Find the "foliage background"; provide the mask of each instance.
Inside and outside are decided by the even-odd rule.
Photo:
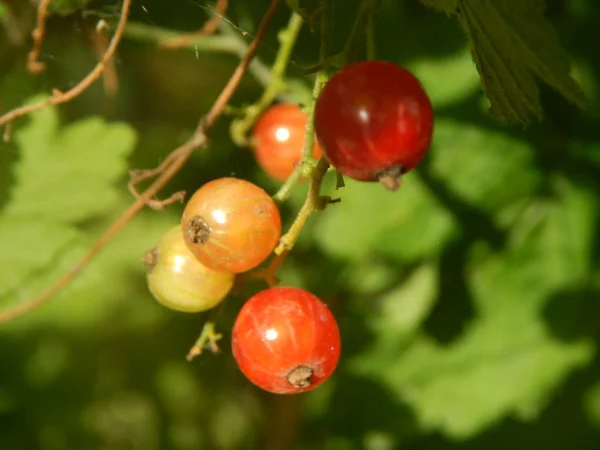
[[[578,111],[550,89],[541,87],[546,119],[527,128],[504,125],[486,115],[479,78],[468,52],[468,41],[458,23],[415,2],[387,0],[376,29],[378,57],[409,66],[421,79],[431,95],[437,118],[434,145],[424,165],[408,176],[400,192],[388,194],[377,186],[350,182],[337,193],[343,201],[312,218],[280,274],[283,283],[307,288],[326,301],[339,319],[345,351],[335,376],[318,390],[302,396],[280,397],[262,393],[247,382],[234,365],[225,336],[220,356],[206,355],[189,364],[184,359],[206,316],[177,314],[159,307],[147,292],[140,257],[178,219],[182,206],[141,213],[67,290],[42,309],[0,328],[0,448],[5,449],[347,449],[469,449],[589,450],[600,448],[599,271],[600,116],[597,92],[600,63],[594,32],[600,24],[600,3],[594,0],[551,1],[546,12],[573,58],[574,73],[589,99],[586,112]],[[27,299],[61,276],[131,200],[125,189],[128,169],[153,167],[190,134],[197,121],[215,99],[238,59],[231,53],[196,49],[173,51],[157,49],[158,31],[127,36],[118,53],[119,94],[114,99],[104,94],[101,82],[65,107],[46,109],[18,122],[12,142],[0,144],[0,306]],[[108,1],[56,0],[42,56],[47,72],[34,77],[23,70],[28,43],[16,38],[32,28],[35,10],[26,2],[13,4],[15,13],[0,42],[0,111],[6,111],[55,87],[65,90],[79,80],[96,62],[91,31],[100,16],[114,24],[120,5]],[[232,145],[226,119],[219,123],[209,151],[197,153],[166,191],[194,190],[207,180],[231,174],[254,181],[273,193],[278,187],[258,170],[249,151]],[[195,0],[135,1],[131,20],[150,29],[194,30],[206,19],[206,5]],[[252,34],[267,5],[267,0],[232,1],[229,17],[240,29]],[[289,72],[301,81],[300,67],[316,62],[319,37],[304,29]],[[334,47],[341,48],[358,2],[349,1],[337,7]],[[270,64],[277,49],[276,29],[285,25],[290,11],[282,6],[259,56]],[[248,291],[231,297],[218,320],[226,335]],[[248,74],[233,104],[252,103],[264,88]],[[298,186],[283,212],[288,225],[302,202],[306,186]]]

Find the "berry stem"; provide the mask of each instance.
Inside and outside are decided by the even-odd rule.
[[[381,0],[373,0],[370,10],[368,11],[367,20],[365,31],[366,39],[366,56],[368,60],[372,60],[376,59],[376,48],[375,29],[376,15],[378,11],[381,6]]]
[[[244,116],[233,121],[230,128],[231,137],[235,144],[241,147],[249,145],[248,133],[256,122],[258,118],[275,99],[278,95],[286,89],[285,76],[285,72],[290,60],[291,55],[299,33],[303,23],[303,19],[299,14],[293,13],[290,18],[287,27],[281,30],[278,36],[280,44],[279,50],[271,70],[271,81],[267,86],[259,100],[254,104],[244,108]]]
[[[285,235],[281,237],[279,244],[274,251],[277,256],[292,249],[309,217],[313,212],[323,210],[327,204],[335,201],[320,195],[320,188],[325,175],[330,165],[325,158],[321,158],[315,167],[311,176],[308,194],[306,199],[295,220]]]
[[[220,350],[217,343],[222,337],[222,334],[217,332],[214,320],[210,318],[204,325],[201,333],[195,343],[189,351],[186,357],[187,361],[191,361],[196,357],[202,354],[202,353],[205,348],[209,349],[213,353],[218,353]],[[216,315],[215,311],[218,311],[218,307],[213,310],[213,315]]]
[[[313,86],[312,96],[310,105],[307,105],[307,120],[304,144],[302,152],[302,162],[294,171],[273,197],[276,201],[281,202],[285,201],[289,196],[293,187],[297,184],[304,174],[305,168],[313,159],[314,137],[314,113],[316,101],[324,85],[328,79],[328,73],[324,70],[320,70],[316,75],[315,82]],[[323,59],[327,58],[332,29],[330,23],[332,11],[331,1],[324,2],[321,21],[321,31],[320,58]]]

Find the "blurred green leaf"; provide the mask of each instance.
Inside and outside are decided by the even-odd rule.
[[[422,333],[407,345],[403,328],[395,323],[396,314],[383,311],[374,329],[378,337],[371,348],[353,363],[357,372],[382,380],[401,400],[411,405],[424,429],[441,431],[453,438],[462,439],[473,436],[509,414],[530,420],[547,404],[553,392],[570,372],[587,364],[594,353],[594,344],[588,340],[562,342],[551,334],[541,316],[542,307],[553,295],[570,286],[577,286],[587,274],[591,263],[589,246],[595,225],[597,207],[594,197],[584,189],[559,178],[555,184],[557,199],[547,204],[535,205],[513,230],[507,250],[496,254],[481,251],[473,253],[474,257],[466,274],[474,299],[477,316],[458,340],[448,346],[441,346]],[[418,291],[413,291],[413,297],[419,298]]]
[[[589,418],[596,426],[600,427],[600,382],[596,382],[585,394],[584,404],[587,414]]]
[[[97,117],[85,119],[63,128],[59,128],[57,111],[53,108],[46,108],[31,115],[30,122],[16,132],[14,138],[20,151],[20,160],[14,171],[16,182],[10,194],[10,201],[3,213],[14,216],[41,216],[46,221],[59,222],[73,222],[88,219],[115,208],[119,192],[112,184],[123,177],[127,168],[127,158],[133,149],[136,141],[135,133],[129,126],[122,124],[109,124]]]
[[[0,297],[4,305],[27,299],[37,294],[69,270],[75,262],[91,245],[95,236],[75,225],[82,222],[106,224],[106,218],[127,207],[122,192],[113,185],[126,174],[127,158],[133,149],[135,134],[131,128],[122,124],[109,124],[98,118],[90,118],[60,128],[56,107],[49,107],[31,115],[29,122],[13,134],[20,158],[13,166],[16,180],[11,187],[9,200],[0,217],[0,244],[3,250],[0,260],[4,269],[0,276]],[[108,296],[119,300],[127,291],[125,285],[131,286],[131,272],[139,266],[138,260],[131,257],[133,251],[143,252],[151,243],[147,240],[159,236],[151,231],[153,226],[166,225],[163,220],[154,220],[151,225],[145,225],[118,247],[100,256],[81,277],[74,282],[57,300],[64,296],[74,298],[70,308],[57,307],[55,316],[50,308],[39,318],[55,324],[71,322],[74,326],[83,327],[101,317],[102,299]],[[107,268],[115,269],[110,283],[106,283]],[[145,223],[141,216],[133,221],[133,225]],[[15,329],[26,330],[26,319]],[[121,270],[116,272],[118,258],[122,258]]]
[[[421,82],[435,108],[439,109],[465,99],[470,95],[476,93],[480,85],[479,77],[472,60],[470,53],[466,49],[457,53],[438,58],[423,58],[409,62],[406,66]],[[440,77],[441,72],[444,76]]]
[[[8,9],[6,5],[2,3],[0,3],[0,20],[2,20],[7,13],[8,11]]]
[[[379,298],[380,308],[380,314],[371,326],[380,333],[390,333],[397,338],[402,335],[407,336],[415,332],[430,312],[438,296],[437,290],[439,273],[437,265],[429,263],[416,269],[404,283]]]
[[[78,238],[77,230],[72,227],[62,224],[42,223],[26,218],[13,218],[7,217],[0,217],[0,248],[4,249],[0,254],[0,265],[3,269],[0,273],[0,298],[10,294],[27,276],[45,268],[49,266],[55,258]]]
[[[403,186],[396,192],[389,192],[376,183],[362,183],[347,179],[345,187],[338,192],[343,201],[338,205],[333,205],[318,217],[314,232],[315,240],[329,255],[345,258],[362,258],[371,253],[376,252],[399,260],[410,261],[439,252],[457,232],[457,226],[451,214],[442,207],[425,186],[416,173],[410,173],[405,177]]]
[[[477,126],[446,119],[441,119],[436,122],[433,144],[430,154],[431,168],[432,174],[442,181],[449,190],[468,203],[489,213],[493,213],[519,199],[531,194],[541,182],[542,177],[535,163],[535,157],[531,144],[500,132],[487,130]]]

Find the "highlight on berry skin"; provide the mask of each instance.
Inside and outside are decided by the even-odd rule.
[[[143,259],[147,269],[147,283],[149,290],[156,300],[164,306],[175,311],[191,313],[205,311],[214,307],[224,300],[231,290],[235,280],[235,275],[228,272],[214,270],[207,267],[197,260],[188,248],[184,241],[180,226],[178,225],[173,227],[159,240],[158,245],[147,253]]]
[[[230,177],[210,181],[198,189],[191,197],[185,207],[181,222],[181,229],[185,242],[189,249],[202,264],[214,270],[236,273],[242,273],[257,267],[270,255],[277,244],[281,234],[281,220],[278,208],[271,196],[259,187],[248,181]]]
[[[291,394],[305,392],[315,388],[327,380],[334,372],[339,361],[341,349],[340,333],[336,320],[327,306],[318,298],[306,290],[294,287],[272,287],[256,294],[245,303],[238,315],[232,331],[232,351],[239,368],[252,383],[266,391],[279,394]]]

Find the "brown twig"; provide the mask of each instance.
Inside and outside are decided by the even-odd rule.
[[[101,76],[107,64],[113,57],[125,29],[132,0],[123,0],[123,4],[121,10],[121,16],[115,32],[105,53],[102,58],[90,73],[75,86],[64,93],[56,89],[53,90],[52,96],[45,100],[36,103],[23,106],[12,110],[0,117],[0,126],[7,124],[17,118],[43,108],[47,106],[56,105],[68,102],[78,96],[83,92],[95,81]]]
[[[32,33],[33,42],[33,46],[28,55],[27,69],[32,73],[41,73],[45,68],[45,64],[39,60],[39,58],[43,41],[45,35],[46,23],[49,5],[51,0],[40,0],[37,11],[36,25]]]
[[[179,171],[189,159],[194,151],[207,145],[207,132],[221,115],[225,107],[238,86],[251,60],[255,54],[264,36],[273,16],[281,0],[271,0],[270,5],[262,20],[257,33],[244,56],[219,96],[205,117],[201,119],[191,138],[181,146],[173,151],[179,156],[169,165],[165,169],[152,184],[103,234],[73,268],[39,295],[31,300],[19,303],[0,312],[0,325],[40,307],[69,284],[117,234],[120,230],[140,212],[150,199],[154,197]],[[129,7],[130,1],[125,0],[124,7]]]
[[[205,23],[201,29],[178,37],[162,43],[162,47],[172,49],[178,49],[189,45],[191,41],[200,36],[213,34],[217,31],[222,14],[224,15],[228,7],[228,0],[217,0],[217,2],[213,16],[208,20]]]

